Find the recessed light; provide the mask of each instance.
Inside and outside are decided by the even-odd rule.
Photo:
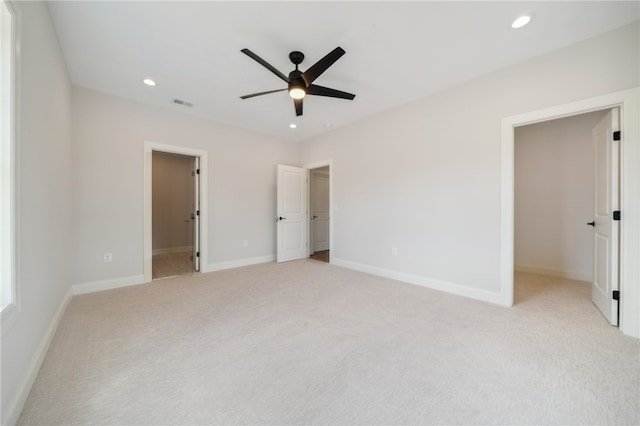
[[[292,129],[294,129],[298,126],[294,123],[292,123],[288,126]]]
[[[156,85],[155,81],[149,78],[147,78],[143,80],[143,83],[149,86],[153,86],[152,87]]]
[[[324,124],[324,127],[327,128],[331,128],[332,126],[332,124],[328,123]]]
[[[530,14],[526,14],[518,17],[512,22],[511,27],[511,28],[516,29],[522,28],[523,27],[529,23],[532,19],[532,15]]]

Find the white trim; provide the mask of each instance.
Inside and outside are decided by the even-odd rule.
[[[334,245],[334,224],[335,220],[334,207],[334,178],[335,172],[332,158],[330,159],[307,164],[302,167],[309,170],[320,168],[328,166],[329,168],[329,264],[333,263]],[[310,221],[307,221],[307,241],[309,241],[308,248],[308,252],[307,257],[310,256],[312,249],[311,244],[313,243],[309,240],[310,230]],[[307,211],[310,207],[310,200],[309,196],[310,192],[310,186],[307,192],[308,196],[307,205]],[[309,185],[311,184],[311,179],[309,179]]]
[[[152,258],[153,254],[152,245],[152,151],[158,151],[191,156],[200,158],[200,257],[201,265],[205,264],[208,258],[208,152],[203,150],[171,145],[149,141],[144,141],[144,233],[143,256],[143,273],[145,282],[152,282]]]
[[[333,257],[333,265],[391,279],[424,287],[457,295],[494,304],[502,304],[501,294],[468,287],[453,283],[422,276],[395,271],[340,259]]]
[[[501,250],[500,283],[502,304],[509,306],[513,305],[513,291],[514,249],[513,245],[514,229],[514,127],[600,110],[618,107],[620,111],[622,139],[620,147],[621,153],[620,178],[622,219],[620,229],[620,290],[621,294],[620,317],[620,329],[625,334],[640,338],[640,261],[640,183],[640,148],[639,123],[640,109],[639,104],[640,88],[634,88],[609,94],[519,115],[503,118],[501,122]]]
[[[271,254],[273,255],[269,255],[258,257],[241,259],[216,263],[207,265],[205,272],[211,272],[235,268],[259,264],[274,262],[276,258],[275,254]]]
[[[73,295],[78,295],[91,293],[108,290],[137,285],[144,284],[147,282],[145,279],[144,275],[137,275],[133,276],[107,280],[78,284],[72,286]]]
[[[190,252],[193,250],[193,246],[189,246],[173,247],[157,249],[153,249],[152,251],[152,255],[168,254],[177,253]]]
[[[3,407],[2,414],[2,425],[15,425],[17,421],[39,372],[41,366],[49,349],[51,343],[55,335],[61,320],[72,297],[71,289],[69,289],[49,324],[38,346],[35,351],[23,377],[22,381],[17,388],[18,390],[14,397],[10,401],[7,407]]]
[[[530,273],[568,279],[575,280],[590,282],[592,281],[592,274],[573,271],[569,271],[558,269],[538,266],[532,265],[516,264],[514,267],[514,271]]]
[[[132,286],[145,284],[149,283],[143,275],[136,275],[127,277],[87,283],[77,284],[72,287],[73,295],[79,295]],[[201,272],[203,273],[235,268],[271,262],[275,261],[275,254],[251,258],[247,258],[211,264],[207,265]]]
[[[4,324],[13,324],[13,318],[21,309],[21,294],[19,261],[20,247],[20,164],[21,104],[21,70],[22,12],[16,1],[3,1],[11,16],[11,46],[12,50],[11,57],[11,77],[10,88],[11,92],[9,110],[10,119],[9,174],[9,222],[8,239],[10,248],[7,261],[1,260],[5,264],[0,266],[9,268],[11,295],[9,303],[0,310],[0,317]],[[10,330],[12,326],[3,326],[2,335]],[[4,223],[0,223],[0,227],[4,227]]]

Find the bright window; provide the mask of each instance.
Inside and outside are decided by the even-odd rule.
[[[0,292],[1,309],[3,314],[16,302],[15,258],[15,135],[15,54],[16,50],[15,29],[12,10],[5,0],[0,0],[0,178],[0,277],[1,281]]]

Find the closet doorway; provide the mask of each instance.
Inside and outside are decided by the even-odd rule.
[[[184,147],[144,141],[144,245],[143,249],[144,267],[144,281],[148,282],[157,279],[190,274],[207,270],[207,175],[208,155],[207,151]]]
[[[197,157],[178,154],[155,151],[152,154],[152,278],[157,279],[190,274],[197,270],[197,248],[198,222],[197,218],[198,208],[197,204],[198,170]]]

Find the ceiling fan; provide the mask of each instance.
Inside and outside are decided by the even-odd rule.
[[[353,100],[356,95],[345,92],[313,84],[313,82],[342,56],[346,53],[342,48],[338,47],[317,62],[304,72],[302,72],[298,69],[298,65],[304,60],[304,54],[298,51],[294,51],[289,54],[289,58],[295,66],[295,70],[291,71],[288,77],[283,74],[270,64],[248,49],[242,49],[241,52],[252,58],[288,84],[288,89],[278,89],[246,95],[239,97],[242,99],[246,99],[254,97],[287,90],[294,101],[296,116],[301,116],[303,113],[303,98],[307,95],[312,95],[330,97]]]

